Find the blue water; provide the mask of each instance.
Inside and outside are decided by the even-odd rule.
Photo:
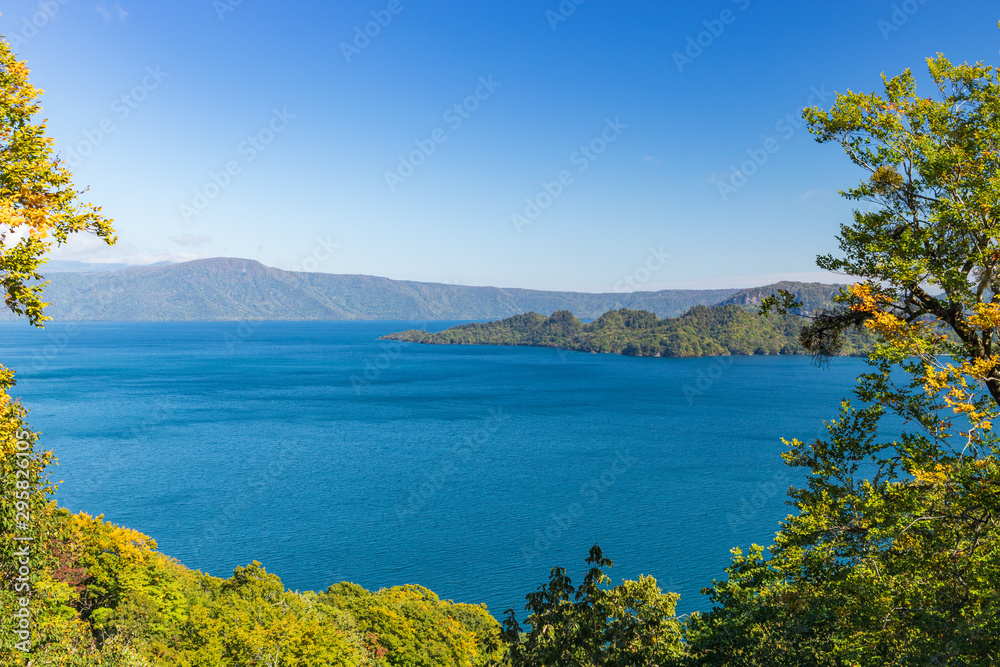
[[[788,508],[784,492],[804,474],[781,463],[781,436],[811,439],[823,434],[822,420],[832,418],[865,365],[857,359],[836,359],[824,370],[799,357],[646,359],[523,348],[402,345],[376,340],[411,323],[190,323],[49,325],[43,332],[18,324],[0,324],[0,361],[18,370],[16,393],[31,410],[30,422],[60,459],[58,501],[71,510],[100,515],[155,537],[161,550],[193,568],[227,577],[236,566],[258,559],[291,589],[318,590],[345,579],[371,589],[416,582],[455,602],[485,602],[497,618],[547,578],[551,566],[562,565],[580,579],[588,549],[596,541],[616,564],[611,573],[616,580],[651,573],[664,589],[682,593],[680,612],[707,608],[700,589],[722,575],[732,547],[769,542]]]

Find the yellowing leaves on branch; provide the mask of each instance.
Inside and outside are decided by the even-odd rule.
[[[917,358],[923,367],[919,376],[927,395],[941,399],[942,406],[965,419],[969,428],[957,434],[970,442],[977,441],[982,433],[991,430],[997,407],[990,395],[987,384],[994,379],[1000,360],[1000,355],[984,353],[978,356],[966,356],[941,353],[947,350],[948,336],[942,333],[942,323],[925,315],[919,319],[909,321],[892,310],[890,299],[885,295],[874,292],[870,284],[855,284],[850,291],[852,299],[851,310],[864,316],[863,326],[879,336],[883,350],[890,351],[894,358]],[[992,302],[972,303],[964,317],[963,325],[967,336],[988,340],[1000,327],[1000,303]],[[942,421],[942,427],[949,425]]]
[[[24,315],[31,324],[40,326],[47,318],[42,314],[46,304],[42,301],[43,278],[39,270],[53,244],[62,245],[71,233],[92,232],[111,245],[115,240],[111,222],[102,215],[100,208],[80,201],[82,192],[74,188],[71,174],[53,150],[53,139],[46,136],[46,124],[36,118],[42,109],[39,100],[41,92],[28,81],[29,68],[14,55],[8,42],[0,38],[0,277],[6,306],[18,315]]]
[[[714,609],[688,621],[688,649],[698,665],[842,665],[906,667],[931,664],[991,667],[1000,663],[1000,435],[991,429],[1000,411],[1000,69],[982,64],[954,64],[940,54],[927,60],[932,90],[918,94],[916,78],[910,70],[884,80],[884,92],[839,94],[831,109],[805,109],[804,117],[819,143],[838,143],[859,171],[860,181],[842,194],[860,203],[838,233],[839,254],[818,257],[818,267],[856,278],[859,283],[836,297],[837,307],[811,315],[801,337],[804,346],[821,358],[838,354],[847,331],[866,330],[876,338],[868,372],[857,378],[857,405],[845,399],[838,419],[827,422],[827,434],[810,443],[791,439],[785,461],[808,472],[804,485],[789,491],[796,512],[787,517],[770,548],[736,554],[725,578],[708,589]],[[782,310],[795,306],[788,293],[764,305]]]

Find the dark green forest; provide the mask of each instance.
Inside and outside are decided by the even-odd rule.
[[[624,309],[609,311],[591,323],[583,323],[568,311],[559,311],[548,317],[531,312],[494,322],[465,324],[436,333],[412,330],[385,336],[389,340],[444,345],[508,345],[554,347],[576,351],[650,357],[688,357],[734,355],[802,354],[809,353],[798,338],[802,329],[802,317],[792,314],[764,315],[734,304],[711,307],[696,306],[680,317],[659,319],[651,312]],[[862,355],[871,349],[871,338],[867,332],[857,329],[845,333],[841,355]]]

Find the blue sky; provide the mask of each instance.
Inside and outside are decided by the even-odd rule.
[[[836,193],[860,177],[837,146],[816,144],[796,119],[804,105],[830,106],[833,91],[878,89],[882,72],[924,71],[924,58],[940,51],[955,60],[998,62],[1000,8],[993,2],[923,0],[814,3],[737,0],[649,2],[586,0],[538,0],[489,3],[418,0],[271,1],[265,0],[174,0],[170,3],[94,0],[6,1],[0,30],[31,67],[57,147],[75,166],[76,182],[116,221],[120,245],[103,250],[92,239],[78,238],[55,255],[62,259],[140,263],[217,256],[251,257],[271,266],[438,282],[589,291],[748,286],[783,278],[835,280],[816,271],[815,255],[836,250],[834,236],[851,209]],[[738,188],[720,189],[755,154],[762,163]]]

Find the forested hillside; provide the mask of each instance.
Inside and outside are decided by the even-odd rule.
[[[412,330],[385,336],[391,340],[429,344],[460,345],[516,345],[556,347],[569,350],[637,356],[680,357],[769,354],[802,354],[807,352],[798,339],[803,319],[792,315],[762,315],[733,304],[713,307],[697,306],[681,317],[659,319],[651,312],[622,309],[608,312],[590,324],[583,323],[568,311],[560,311],[550,317],[529,313],[494,322],[465,324],[436,333]],[[847,332],[842,354],[863,355],[870,347],[869,336],[861,332]]]
[[[282,271],[251,260],[228,258],[214,258],[164,266],[136,267],[116,271],[45,274],[47,297],[52,305],[46,311],[55,321],[227,321],[250,320],[390,320],[407,321],[495,319],[529,311],[549,313],[566,308],[591,319],[610,309],[624,307],[644,308],[666,316],[680,314],[696,304],[713,304],[736,293],[737,289],[693,290],[598,294],[442,284],[394,280],[374,276]],[[13,319],[11,314],[3,312],[0,319]]]
[[[228,665],[341,665],[376,666],[451,665],[471,666],[487,664],[500,627],[483,605],[453,604],[414,584],[370,592],[354,584],[341,582],[320,593],[287,591],[278,577],[256,562],[237,568],[227,580],[190,570],[157,550],[154,540],[135,531],[105,523],[101,517],[42,510],[34,516],[45,528],[33,559],[37,569],[33,583],[31,643],[33,664],[42,665],[151,665],[204,667]],[[6,613],[0,621],[0,664],[16,664],[17,619]],[[17,608],[15,591],[0,590],[0,608]],[[13,424],[9,413],[0,430]]]
[[[394,280],[373,276],[283,271],[249,259],[215,258],[177,264],[127,268],[113,271],[96,271],[91,264],[86,272],[46,272],[46,265],[39,267],[48,284],[45,292],[51,304],[46,313],[57,321],[228,321],[251,320],[386,320],[409,321],[452,320],[493,320],[531,311],[548,315],[560,310],[570,310],[583,319],[593,319],[610,310],[624,308],[650,311],[661,317],[675,317],[698,305],[713,305],[728,299],[754,309],[756,293],[771,293],[778,287],[764,287],[747,290],[725,289],[585,293],[455,285]],[[781,283],[788,291],[826,296],[837,292],[839,286],[804,283]],[[0,319],[13,319],[13,315],[4,309]],[[820,303],[817,299],[807,299],[809,304]]]
[[[805,313],[811,313],[815,311],[830,308],[833,303],[833,298],[845,285],[783,281],[767,286],[744,289],[721,301],[718,305],[736,304],[755,312],[762,306],[764,299],[776,293],[780,290],[784,290],[794,295],[801,304],[799,311]]]

